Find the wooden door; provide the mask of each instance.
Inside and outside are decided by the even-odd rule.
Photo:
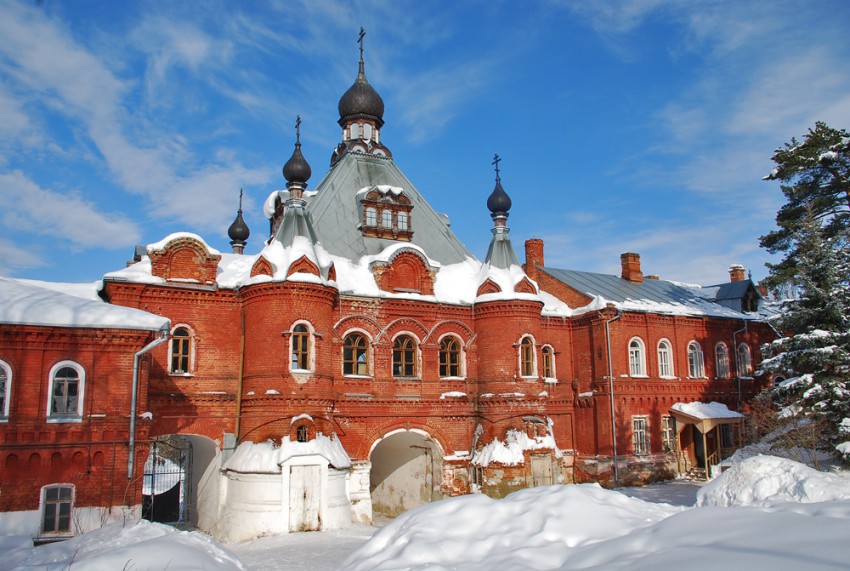
[[[552,463],[550,455],[538,455],[531,455],[532,483],[533,487],[549,485],[552,485],[553,481],[552,476]]]
[[[321,472],[320,466],[316,465],[290,466],[289,520],[290,531],[320,531],[320,502],[321,484],[320,480]]]

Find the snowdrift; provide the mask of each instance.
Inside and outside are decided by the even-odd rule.
[[[734,464],[714,480],[706,484],[697,494],[696,506],[769,506],[784,502],[796,502],[807,503],[837,500],[850,500],[850,479],[838,475],[821,472],[799,463],[786,459],[773,456],[755,456]]]

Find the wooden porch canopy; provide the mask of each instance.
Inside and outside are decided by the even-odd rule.
[[[702,434],[706,434],[711,430],[722,424],[735,424],[741,422],[743,415],[737,412],[729,410],[725,404],[714,402],[708,403],[692,402],[690,403],[675,403],[670,410],[671,415],[675,418],[678,432],[682,431],[685,425],[694,425]]]

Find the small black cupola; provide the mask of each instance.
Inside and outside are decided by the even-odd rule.
[[[242,254],[245,246],[250,235],[250,231],[243,218],[242,212],[242,202],[243,192],[240,188],[239,206],[235,220],[230,226],[228,230],[228,236],[230,236],[233,253]]]
[[[292,184],[297,184],[305,187],[312,173],[311,168],[301,152],[300,133],[300,128],[301,120],[299,115],[296,121],[296,139],[295,148],[292,155],[285,164],[282,170],[283,175],[287,182],[288,187]]]
[[[339,124],[344,127],[354,119],[367,119],[374,122],[376,128],[380,129],[383,125],[384,102],[379,94],[369,83],[365,74],[365,67],[363,55],[363,39],[365,35],[365,30],[361,27],[359,36],[360,50],[359,71],[355,82],[343,95],[339,101],[338,108],[340,117]]]
[[[487,206],[491,213],[491,217],[495,220],[500,219],[504,220],[508,217],[508,213],[512,205],[512,201],[503,188],[501,183],[499,167],[500,157],[496,153],[492,163],[495,166],[496,180],[494,189],[487,201]]]

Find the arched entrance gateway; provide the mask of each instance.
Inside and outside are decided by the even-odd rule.
[[[406,430],[402,429],[390,433],[373,445],[370,455],[371,468],[370,473],[370,489],[373,513],[389,516],[396,516],[416,506],[443,498],[441,490],[443,449],[427,432],[416,429]]]

